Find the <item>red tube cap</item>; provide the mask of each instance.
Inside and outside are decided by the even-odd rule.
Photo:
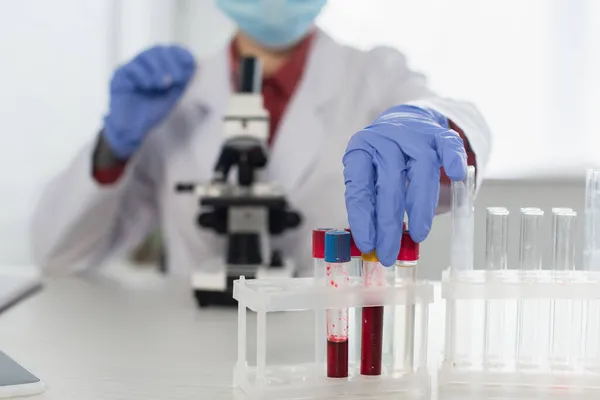
[[[351,253],[351,257],[361,257],[362,255],[361,251],[358,248],[355,243],[351,234],[351,247],[350,249]],[[351,233],[351,229],[347,228],[344,230]]]
[[[419,258],[419,243],[417,243],[412,239],[408,230],[404,229],[401,241],[401,247],[397,259],[399,261],[417,261]]]
[[[320,228],[318,229],[313,229],[312,234],[312,248],[313,258],[324,259],[325,253],[325,233],[333,229],[329,228]]]

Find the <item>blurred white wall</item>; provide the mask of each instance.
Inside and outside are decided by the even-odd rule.
[[[121,63],[125,62],[150,45],[170,43],[176,41],[176,35],[178,23],[177,18],[178,0],[113,0],[113,7],[114,29],[112,33],[114,40],[112,46],[116,56],[116,62]]]
[[[28,223],[34,204],[42,186],[60,170],[83,143],[91,138],[100,128],[100,120],[107,101],[106,82],[109,74],[111,2],[106,0],[20,0],[0,2],[0,227],[0,263],[25,263],[29,261]]]
[[[569,178],[582,177],[586,165],[600,166],[600,158],[595,150],[600,146],[600,130],[592,119],[600,99],[599,75],[600,39],[597,22],[600,18],[599,2],[595,0],[418,0],[331,0],[319,21],[320,25],[340,41],[364,48],[385,44],[403,50],[413,67],[426,74],[433,88],[442,94],[467,99],[476,103],[484,113],[495,134],[495,146],[486,176],[493,179],[553,178]]]

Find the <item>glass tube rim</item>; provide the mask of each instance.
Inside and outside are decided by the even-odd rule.
[[[487,207],[486,210],[488,215],[499,215],[503,216],[511,214],[510,213],[510,211],[505,207]]]
[[[521,207],[520,210],[522,215],[533,216],[544,216],[544,212],[541,208],[535,207]]]
[[[557,218],[558,217],[577,217],[577,213],[575,210],[572,210],[568,211],[563,211],[555,214]]]
[[[567,207],[553,207],[551,210],[553,214],[557,214],[574,212],[575,211],[571,208]]]

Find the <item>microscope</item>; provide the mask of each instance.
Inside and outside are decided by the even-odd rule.
[[[225,140],[215,166],[212,181],[207,184],[180,183],[175,187],[178,193],[193,193],[199,198],[200,212],[197,222],[202,229],[209,229],[226,238],[225,254],[218,259],[199,260],[198,269],[192,273],[191,281],[196,299],[200,307],[212,305],[233,305],[237,302],[232,298],[233,282],[242,275],[251,278],[294,277],[295,265],[279,250],[272,248],[272,239],[290,229],[297,228],[301,222],[301,214],[289,208],[284,192],[278,185],[268,182],[260,182],[259,173],[268,163],[269,116],[263,105],[261,90],[262,78],[262,66],[257,58],[243,58],[240,63],[237,91],[232,94],[224,120]]]

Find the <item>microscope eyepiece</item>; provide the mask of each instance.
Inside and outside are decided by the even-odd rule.
[[[191,183],[177,183],[175,187],[175,191],[178,193],[190,193],[195,191],[196,185]]]
[[[238,92],[241,93],[261,93],[262,89],[262,63],[258,58],[252,57],[241,58],[239,71]]]

